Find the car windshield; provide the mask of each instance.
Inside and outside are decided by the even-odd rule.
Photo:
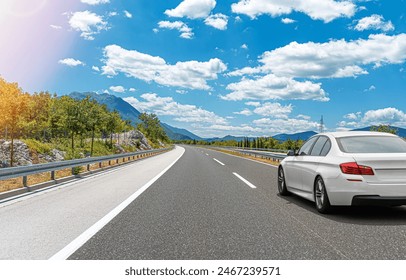
[[[353,136],[349,137],[336,138],[341,151],[347,153],[406,153],[406,142],[402,139],[398,137],[384,136]]]

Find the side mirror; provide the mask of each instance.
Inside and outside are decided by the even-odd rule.
[[[295,156],[296,154],[294,150],[289,150],[287,154],[287,156]]]

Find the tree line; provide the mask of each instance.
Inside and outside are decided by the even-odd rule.
[[[14,140],[22,138],[29,139],[34,139],[44,142],[49,142],[54,139],[64,139],[69,140],[71,157],[79,157],[75,152],[75,142],[79,141],[82,146],[85,140],[90,140],[90,156],[93,156],[94,144],[95,139],[100,138],[104,139],[105,145],[113,146],[113,134],[131,130],[134,129],[130,121],[123,120],[117,111],[111,111],[107,109],[106,105],[102,105],[89,97],[81,100],[77,100],[67,96],[58,97],[47,92],[42,92],[31,94],[25,92],[19,87],[17,83],[9,83],[0,77],[0,110],[1,114],[0,123],[0,131],[3,131],[3,136],[6,140],[11,139],[10,152],[10,166],[13,166],[14,154]],[[149,136],[153,138],[161,138],[164,142],[167,138],[166,133],[156,128],[156,126],[160,126],[159,119],[154,114],[142,114],[141,124],[139,127]]]
[[[233,140],[212,141],[198,140],[184,140],[176,141],[176,143],[194,145],[201,145],[224,146],[233,147],[261,149],[269,149],[284,150],[299,149],[303,145],[304,141],[299,139],[295,140],[289,139],[285,141],[280,141],[271,137],[258,137],[254,138],[244,137],[241,141]]]

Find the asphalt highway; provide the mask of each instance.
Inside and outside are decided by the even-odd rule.
[[[406,259],[406,207],[384,208],[339,208],[329,215],[321,215],[317,213],[312,203],[295,196],[281,197],[277,195],[277,167],[271,166],[207,149],[186,146],[184,154],[171,168],[73,253],[68,259],[133,259],[154,260],[177,259],[277,259]]]

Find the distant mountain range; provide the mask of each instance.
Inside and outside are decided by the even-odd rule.
[[[406,136],[406,129],[398,127],[392,126],[389,127],[392,129],[393,129],[397,131],[397,135],[403,138],[405,138]],[[366,127],[357,129],[352,130],[354,131],[370,131],[372,126],[370,126]]]
[[[131,121],[134,126],[140,122],[138,118],[141,113],[131,105],[127,102],[120,98],[113,95],[108,94],[104,93],[102,94],[98,94],[94,92],[86,92],[82,93],[76,92],[72,92],[69,96],[75,99],[83,99],[89,96],[96,101],[101,104],[105,104],[110,111],[117,110],[120,114],[123,119]],[[200,141],[202,138],[184,129],[177,128],[161,122],[161,125],[170,139],[175,140],[191,140],[195,139]]]
[[[132,121],[131,122],[135,125],[139,123],[138,117],[141,113],[131,105],[121,98],[108,94],[99,94],[92,92],[86,92],[82,93],[74,92],[68,95],[76,99],[83,99],[89,96],[101,104],[105,104],[109,110],[117,110],[123,119]],[[204,140],[209,142],[220,141],[227,141],[231,140],[240,141],[244,139],[244,137],[239,137],[228,135],[221,138],[202,138],[185,129],[177,128],[161,122],[163,128],[170,139],[175,140]],[[317,133],[313,131],[308,131],[292,134],[278,134],[271,137],[280,141],[285,141],[289,139],[294,140],[306,140]],[[397,134],[401,137],[406,137],[406,129],[392,126],[390,127],[397,130]],[[371,131],[371,126],[355,129],[353,131]]]
[[[271,137],[279,141],[285,141],[289,139],[294,140],[306,140],[317,133],[313,131],[305,131],[307,132],[303,132],[291,134],[278,134]]]

